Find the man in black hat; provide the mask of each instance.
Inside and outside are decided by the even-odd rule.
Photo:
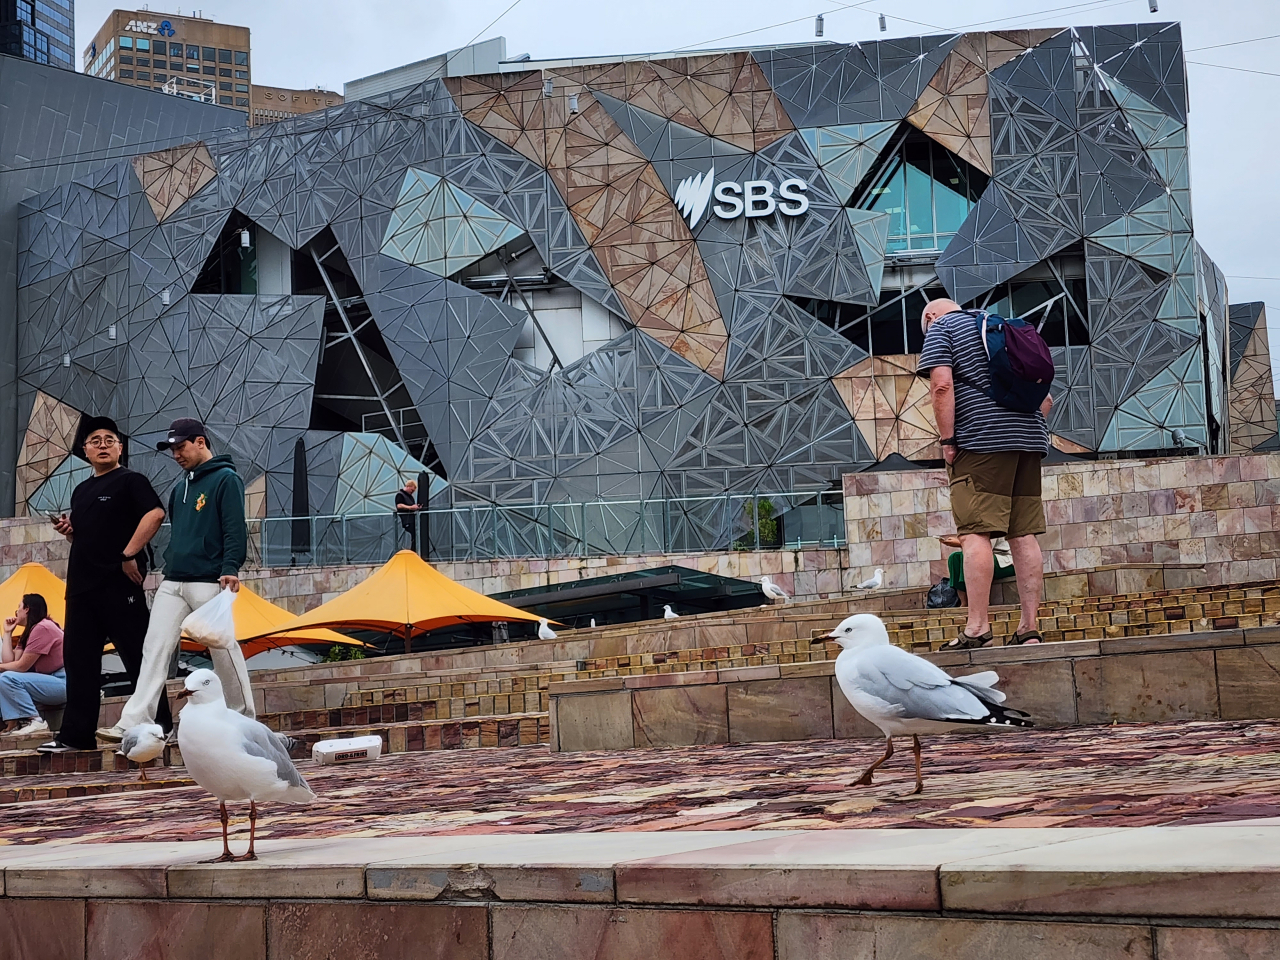
[[[78,749],[93,749],[100,706],[101,656],[106,641],[113,642],[131,682],[138,680],[149,616],[142,584],[146,573],[145,549],[166,516],[158,496],[145,476],[119,465],[124,451],[122,435],[111,418],[93,416],[82,423],[83,452],[95,474],[78,485],[71,496],[71,511],[52,518],[55,529],[71,543],[67,580],[64,649],[67,701],[58,738],[37,748],[43,752],[62,752]],[[160,690],[150,705],[166,732],[171,726],[169,704]]]
[[[166,439],[157,444],[157,450],[169,450],[184,473],[170,493],[168,505],[171,533],[164,559],[164,577],[154,598],[137,687],[114,727],[97,730],[100,739],[118,742],[129,728],[152,721],[157,697],[163,692],[169,664],[180,643],[181,623],[190,613],[216,597],[223,588],[239,591],[238,573],[246,558],[247,538],[243,484],[229,455],[214,455],[203,423],[189,417],[173,421]],[[254,710],[245,660],[238,644],[232,640],[226,648],[208,647],[213,668],[221,681],[228,706],[252,718]]]

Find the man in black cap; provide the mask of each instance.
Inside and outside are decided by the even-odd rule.
[[[38,747],[43,753],[95,748],[94,733],[100,709],[101,657],[105,642],[112,641],[131,681],[137,683],[149,616],[142,584],[146,573],[145,548],[162,524],[165,514],[158,496],[145,476],[120,466],[124,441],[115,423],[107,417],[89,417],[82,425],[84,454],[95,474],[77,485],[71,497],[71,512],[52,518],[55,529],[71,542],[67,579],[64,647],[67,699],[62,725],[56,740]],[[161,690],[152,695],[151,708],[166,731],[171,727],[169,705]]]
[[[164,559],[164,577],[155,596],[143,650],[143,661],[136,689],[115,726],[98,730],[100,739],[118,742],[128,728],[152,721],[157,697],[163,691],[169,664],[179,645],[182,621],[192,612],[214,598],[224,588],[239,591],[238,573],[246,557],[246,529],[243,484],[229,455],[214,455],[204,425],[196,419],[182,418],[171,423],[167,439],[157,444],[157,450],[169,450],[184,474],[170,493],[168,508],[172,534]],[[208,652],[223,687],[227,705],[250,717],[255,716],[245,660],[238,644],[232,640],[226,648],[209,647]]]

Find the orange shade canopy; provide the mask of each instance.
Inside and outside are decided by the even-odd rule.
[[[498,622],[538,622],[539,617],[486,596],[452,581],[411,551],[401,550],[364,581],[332,600],[277,628],[277,634],[292,634],[296,631],[323,626],[393,633],[406,639],[446,626],[467,623]]]
[[[0,584],[0,620],[12,615],[21,604],[23,595],[33,593],[41,595],[46,601],[49,617],[61,627],[65,627],[66,585],[61,579],[40,563],[30,562],[23,565],[12,575]]]

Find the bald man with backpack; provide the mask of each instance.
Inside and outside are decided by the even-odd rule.
[[[977,310],[964,310],[952,300],[938,299],[927,303],[921,319],[925,338],[917,373],[930,381],[931,399],[950,482],[951,505],[961,545],[969,605],[967,622],[960,635],[944,645],[943,649],[967,649],[989,645],[994,639],[988,615],[994,564],[992,538],[1007,537],[1016,573],[1021,611],[1019,624],[1009,644],[1041,643],[1038,622],[1044,564],[1036,535],[1046,531],[1041,491],[1041,461],[1050,449],[1046,418],[1053,402],[1049,392],[1055,371],[1048,349],[1035,327],[1019,319],[1006,319]]]

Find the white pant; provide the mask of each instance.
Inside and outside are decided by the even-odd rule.
[[[147,633],[144,641],[142,665],[135,691],[125,706],[117,726],[126,730],[138,724],[154,722],[154,713],[167,679],[174,652],[179,646],[182,621],[192,612],[218,595],[221,587],[216,583],[166,581],[162,581],[153,601]],[[222,684],[227,706],[251,718],[255,716],[251,689],[244,658],[237,642],[228,649],[207,648],[214,668]]]

